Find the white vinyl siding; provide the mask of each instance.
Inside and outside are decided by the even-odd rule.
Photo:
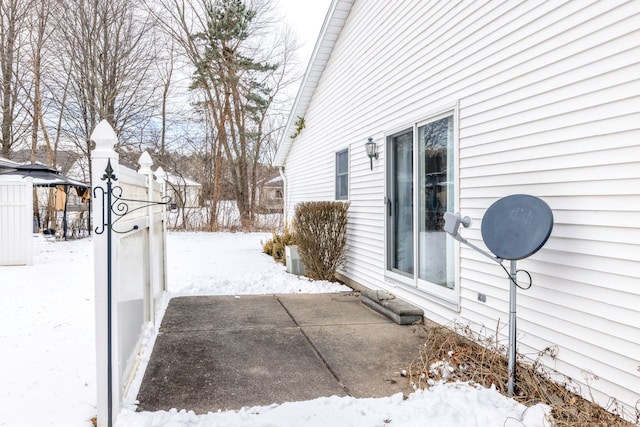
[[[544,199],[553,211],[555,223],[551,238],[539,253],[517,263],[533,275],[532,289],[518,292],[519,351],[531,355],[549,346],[558,348],[558,356],[548,364],[584,385],[583,392],[604,406],[612,395],[630,411],[640,397],[640,246],[640,2],[606,1],[512,1],[436,2],[372,0],[354,3],[305,113],[306,128],[291,146],[285,166],[288,185],[288,210],[301,200],[331,200],[334,196],[334,157],[347,140],[350,145],[350,213],[347,262],[342,274],[366,286],[389,290],[422,306],[429,317],[443,324],[458,320],[495,330],[499,319],[504,334],[508,312],[508,279],[501,268],[466,246],[459,246],[459,312],[419,292],[409,292],[384,279],[385,253],[385,137],[457,104],[458,210],[473,219],[473,226],[462,231],[466,239],[483,248],[479,229],[484,212],[497,199],[515,193],[528,193]],[[369,135],[376,141],[380,156],[371,169],[363,147]],[[477,301],[478,292],[488,295],[486,304]],[[600,378],[585,386],[590,372]]]

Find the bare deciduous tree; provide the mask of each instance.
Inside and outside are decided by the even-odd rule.
[[[200,112],[206,114],[205,123],[210,124],[211,148],[214,175],[213,179],[211,228],[215,228],[217,222],[216,207],[223,180],[223,165],[227,165],[242,225],[246,229],[251,227],[255,206],[257,167],[262,160],[262,147],[272,130],[267,127],[275,122],[269,119],[269,112],[278,93],[289,79],[289,71],[286,66],[295,47],[292,38],[279,38],[272,36],[277,31],[269,20],[267,3],[259,1],[221,0],[159,0],[146,3],[157,20],[182,49],[194,69],[192,89],[201,95]]]
[[[64,25],[60,26],[61,81],[68,75],[70,84],[68,97],[65,104],[66,112],[62,125],[68,137],[74,140],[84,155],[88,157],[91,149],[90,135],[101,119],[105,119],[111,124],[123,143],[141,142],[139,132],[154,114],[156,92],[153,66],[157,58],[156,53],[157,46],[152,39],[152,27],[147,16],[141,12],[136,3],[125,0],[59,0],[58,5]]]
[[[33,0],[29,18],[29,49],[31,77],[32,78],[30,90],[25,90],[29,97],[30,103],[30,114],[32,119],[31,134],[31,162],[35,164],[37,157],[38,145],[40,134],[45,141],[46,159],[46,165],[53,168],[57,166],[57,158],[58,138],[53,145],[44,121],[42,87],[43,56],[45,52],[45,44],[48,37],[48,25],[51,15],[50,4],[43,0]],[[55,207],[54,202],[54,191],[50,187],[48,196],[46,212],[44,223],[48,226],[50,221],[54,218]],[[34,191],[34,214],[39,218],[37,191]]]
[[[0,155],[11,157],[14,152],[23,156],[20,147],[30,147],[31,161],[43,160],[51,167],[57,167],[58,147],[72,148],[87,169],[85,177],[91,176],[90,135],[101,119],[109,120],[119,137],[120,145],[116,148],[125,160],[136,160],[143,149],[151,149],[159,163],[169,171],[204,181],[204,191],[211,200],[210,229],[217,228],[217,201],[229,198],[236,199],[243,227],[250,229],[256,207],[258,186],[268,173],[265,164],[272,155],[288,104],[282,95],[293,80],[290,65],[296,42],[287,33],[281,33],[280,22],[269,17],[268,0],[149,0],[144,5],[126,0],[0,0]]]
[[[0,96],[1,119],[0,128],[1,135],[0,146],[0,155],[10,158],[12,154],[12,148],[21,135],[28,131],[29,126],[21,122],[19,127],[16,119],[21,116],[20,93],[20,79],[21,75],[20,62],[20,56],[24,47],[24,34],[22,30],[30,5],[28,0],[1,0],[0,5],[0,77],[1,81]]]

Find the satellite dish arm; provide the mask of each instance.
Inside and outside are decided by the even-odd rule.
[[[445,224],[443,229],[456,240],[472,248],[499,264],[502,264],[503,259],[494,256],[488,252],[469,242],[459,234],[459,226],[463,225],[465,228],[471,226],[471,219],[466,216],[463,219],[459,213],[445,212],[444,216]]]
[[[494,256],[490,253],[469,242],[464,238],[460,235],[459,234],[455,236],[452,235],[453,238],[458,241],[468,246],[489,258],[493,261],[499,264],[502,264],[503,259]]]

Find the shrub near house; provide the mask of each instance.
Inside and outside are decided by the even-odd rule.
[[[344,262],[349,202],[304,202],[297,205],[293,224],[299,251],[309,277],[313,279],[334,281],[336,271]]]

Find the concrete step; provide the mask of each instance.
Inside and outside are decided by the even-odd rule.
[[[379,291],[366,289],[361,291],[361,301],[366,305],[384,315],[399,325],[409,325],[423,319],[424,311],[406,301],[399,298],[392,294],[385,291]]]

